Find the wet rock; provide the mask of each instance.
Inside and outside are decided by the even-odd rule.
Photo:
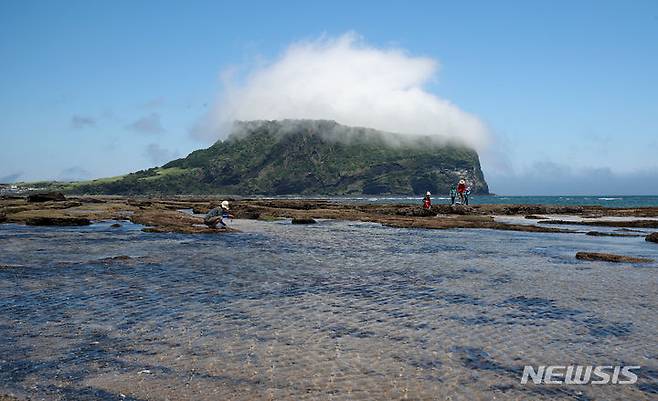
[[[297,210],[311,210],[326,207],[330,202],[323,200],[305,200],[301,199],[299,200],[271,200],[261,201],[260,203],[264,206],[275,208],[281,208]]]
[[[134,213],[130,218],[133,223],[148,226],[141,230],[145,232],[160,233],[186,233],[190,234],[207,233],[223,233],[237,231],[233,229],[214,229],[204,225],[201,217],[178,211],[162,209],[153,209],[149,210],[145,210]]]
[[[546,217],[538,215],[527,215],[526,214],[525,219],[529,219],[544,220],[546,219]]]
[[[79,198],[79,201],[85,203],[106,203],[107,201],[102,199],[91,197],[86,197],[82,198]]]
[[[579,215],[585,212],[584,206],[561,206],[539,205],[509,204],[507,205],[471,205],[472,208],[487,213],[501,215],[532,215],[555,214],[577,214]],[[597,210],[601,207],[593,207]]]
[[[467,215],[474,214],[473,212],[473,208],[467,205],[457,204],[451,206],[451,208],[450,213],[454,214],[463,215]]]
[[[0,211],[0,223],[3,223],[7,221],[7,217],[5,213],[1,213]]]
[[[46,210],[46,209],[51,210],[56,210],[67,209],[82,206],[82,203],[78,201],[73,201],[65,200],[67,201],[47,202],[38,202],[38,209],[36,205],[28,205],[26,210],[33,210],[37,209]]]
[[[118,223],[115,223],[110,226],[112,228],[118,228],[122,227],[122,225]]]
[[[292,220],[292,224],[314,224],[318,222],[312,218],[293,218]]]
[[[231,213],[240,219],[253,219],[260,218],[266,220],[278,218],[333,219],[372,222],[395,227],[442,229],[453,228],[483,228],[501,230],[544,232],[571,232],[565,229],[549,226],[563,222],[557,222],[539,226],[533,225],[511,224],[493,221],[490,216],[511,215],[522,216],[573,215],[582,218],[586,216],[649,217],[655,219],[632,222],[608,221],[602,219],[585,225],[608,225],[612,227],[635,227],[658,226],[658,207],[632,208],[605,208],[597,206],[572,207],[543,205],[488,205],[454,206],[438,202],[428,211],[417,205],[354,203],[348,204],[325,200],[231,199]],[[233,231],[210,229],[203,224],[202,216],[178,212],[191,209],[196,213],[203,213],[223,199],[215,196],[183,196],[161,197],[86,196],[72,198],[68,201],[29,203],[24,199],[0,199],[0,214],[4,213],[8,222],[23,223],[34,217],[82,217],[93,220],[115,221],[129,219],[135,214],[134,222],[148,226],[143,231],[193,233],[220,233]]]
[[[133,258],[127,255],[117,255],[119,256],[108,257],[96,260],[97,261],[92,261],[92,263],[101,263],[107,265],[112,265],[110,264],[129,262],[133,260]]]
[[[591,236],[598,236],[619,237],[639,237],[643,235],[637,234],[633,234],[615,233],[603,232],[595,231],[591,231],[586,233],[586,235]]]
[[[603,261],[619,263],[650,263],[654,261],[653,259],[628,256],[605,253],[583,252],[579,252],[575,255],[577,259],[589,261]]]
[[[60,192],[47,192],[43,193],[39,193],[31,194],[27,196],[27,201],[31,203],[39,202],[58,201],[65,201],[66,199],[64,195]]]
[[[258,219],[261,215],[261,208],[255,207],[248,205],[243,205],[239,204],[232,208],[231,213],[235,215],[236,218],[243,219],[247,219],[254,220]]]
[[[47,217],[43,216],[41,217],[30,217],[25,220],[25,224],[35,226],[84,226],[92,224],[89,219],[81,217]]]
[[[605,220],[595,221],[580,221],[558,220],[542,220],[537,223],[542,224],[574,225],[596,226],[611,227],[623,227],[646,228],[658,228],[658,220],[642,220],[620,221]]]
[[[653,232],[655,233],[650,234],[645,237],[645,240],[651,242],[658,243],[658,232]]]
[[[195,214],[206,214],[211,208],[207,206],[196,206],[192,208],[192,213]]]
[[[427,209],[420,207],[404,207],[406,208],[401,208],[397,210],[396,215],[404,216],[423,217],[431,217],[437,214],[436,208]]]

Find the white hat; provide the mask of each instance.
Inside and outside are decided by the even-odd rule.
[[[225,200],[221,202],[221,207],[227,210],[229,209],[229,202]]]
[[[427,191],[426,194],[428,196],[432,195],[431,194],[430,191]]]
[[[458,182],[461,183],[465,184],[466,183],[464,179],[462,179]]]

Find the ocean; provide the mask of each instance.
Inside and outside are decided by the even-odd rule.
[[[531,204],[567,206],[584,205],[597,205],[607,207],[658,207],[658,196],[619,196],[615,195],[595,196],[535,196],[471,195],[470,204]],[[290,196],[272,197],[276,199],[282,198],[299,199],[314,198],[312,199],[326,199],[340,202],[361,203],[398,204],[422,204],[422,196],[383,196]],[[450,204],[450,198],[445,195],[432,195],[433,203],[437,204],[441,203]]]
[[[535,233],[472,229],[444,230],[398,229],[371,223],[324,220],[309,226],[292,225],[289,220],[270,222],[236,219],[230,223],[242,232],[225,235],[144,234],[140,226],[124,221],[119,229],[104,221],[87,227],[59,228],[0,224],[0,392],[47,400],[273,399],[316,400],[428,399],[437,400],[613,399],[652,400],[658,392],[656,318],[658,311],[658,263],[638,265],[578,261],[574,256],[577,251],[609,252],[658,259],[658,247],[640,237],[592,237],[581,234]],[[638,384],[572,386],[520,384],[524,365],[640,365]]]

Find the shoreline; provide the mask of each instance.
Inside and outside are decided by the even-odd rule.
[[[35,225],[73,226],[90,224],[94,221],[113,220],[126,220],[146,226],[144,231],[156,232],[199,233],[224,233],[233,231],[209,229],[203,225],[202,215],[223,199],[231,201],[231,210],[237,219],[256,219],[265,220],[285,218],[298,219],[329,219],[370,222],[398,228],[448,229],[457,228],[474,228],[531,232],[566,233],[575,231],[561,227],[565,225],[628,228],[658,229],[658,207],[643,207],[615,208],[600,206],[567,206],[524,204],[479,204],[470,206],[439,204],[426,211],[420,205],[359,203],[320,199],[221,198],[217,196],[197,196],[187,195],[155,197],[143,196],[74,196],[66,197],[53,195],[52,200],[30,201],[24,197],[4,197],[0,199],[0,223],[13,223]]]

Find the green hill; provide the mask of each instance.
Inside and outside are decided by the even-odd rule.
[[[364,128],[347,127],[332,121],[316,120],[285,120],[281,121],[256,121],[236,123],[233,133],[225,140],[217,142],[208,148],[193,152],[186,157],[172,161],[162,166],[107,180],[82,182],[68,188],[69,192],[109,194],[259,194],[266,195],[299,194],[338,195],[353,194],[421,194],[428,190],[434,193],[447,193],[450,186],[463,177],[470,183],[475,193],[486,194],[488,189],[481,170],[478,155],[474,150],[458,145],[439,144],[426,137],[413,138]]]

